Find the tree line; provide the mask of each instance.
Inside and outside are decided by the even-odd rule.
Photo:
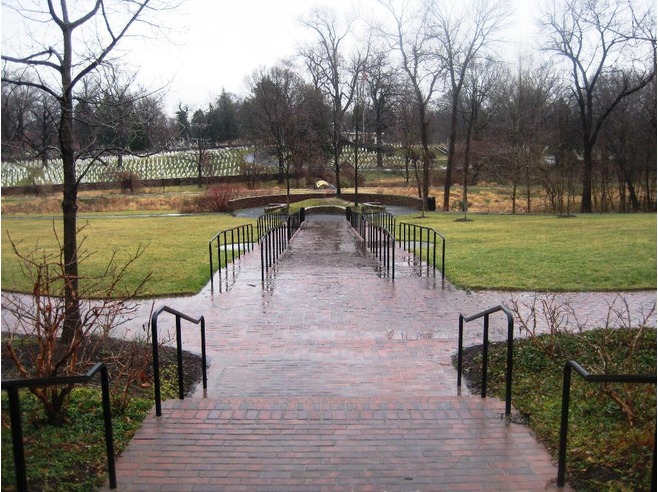
[[[135,76],[121,75],[116,66],[99,76],[89,75],[74,96],[75,147],[120,157],[127,152],[141,154],[174,147],[198,148],[199,175],[202,179],[204,153],[209,147],[241,141],[264,146],[278,162],[280,180],[300,175],[303,169],[333,182],[339,195],[345,178],[358,187],[358,152],[353,152],[353,162],[345,163],[343,148],[364,148],[376,152],[378,167],[383,167],[385,153],[401,148],[422,197],[427,198],[431,183],[444,185],[443,210],[451,210],[450,189],[455,182],[462,185],[461,209],[468,210],[468,187],[481,181],[510,184],[514,210],[532,211],[532,188],[542,186],[555,211],[570,212],[579,198],[581,212],[656,210],[655,7],[641,1],[617,0],[597,1],[559,0],[545,8],[539,20],[543,39],[539,51],[511,61],[502,59],[500,44],[509,19],[508,1],[473,0],[462,6],[422,1],[402,5],[389,0],[379,0],[379,20],[345,19],[328,9],[314,9],[302,22],[313,37],[296,55],[253,73],[241,98],[225,91],[205,107],[193,109],[181,102],[173,118],[166,115],[160,95],[135,87]],[[6,63],[3,71],[2,102],[2,159],[9,160],[28,155],[41,158],[45,167],[50,156],[60,156],[58,99],[33,84],[15,83]],[[448,161],[439,169],[436,158],[445,153]]]

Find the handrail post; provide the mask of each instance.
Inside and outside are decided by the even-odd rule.
[[[231,244],[232,260],[230,261],[234,262],[235,260],[235,244],[234,233],[235,229],[233,227],[231,230]]]
[[[506,384],[505,414],[508,416],[511,415],[512,386],[513,368],[513,351],[514,329],[514,323],[512,314],[506,311],[505,313],[508,319],[507,348],[507,361]]]
[[[223,231],[222,235],[224,238],[224,252],[225,264],[228,268],[229,261],[228,260],[228,251],[227,242],[228,238],[227,235],[227,231]]]
[[[176,314],[176,326],[177,348],[177,358],[178,366],[177,370],[178,374],[179,399],[184,399],[184,377],[183,364],[182,343],[181,320],[180,316]]]
[[[392,279],[395,280],[395,238],[396,237],[392,236]]]
[[[236,229],[237,238],[238,252],[238,259],[240,259],[242,255],[242,249],[241,230],[241,226]],[[235,248],[235,244],[233,247]]]
[[[426,232],[427,239],[426,254],[426,267],[428,275],[429,275],[430,261],[430,229],[427,229]],[[435,269],[434,265],[432,265],[432,268]]]
[[[217,236],[217,251],[218,273],[218,277],[219,289],[221,293],[222,279],[221,259],[220,238],[221,236]]]
[[[558,471],[557,484],[559,487],[563,487],[565,483],[566,461],[566,451],[568,427],[570,393],[571,373],[571,366],[569,362],[567,362],[564,367],[563,376],[563,382],[562,405],[558,455]]]
[[[436,243],[437,235],[436,231],[434,231],[433,236],[433,263],[434,269],[433,267],[434,277],[436,277]]]
[[[201,316],[201,342],[202,364],[202,377],[203,389],[207,391],[207,364],[206,343],[205,320],[204,316]]]
[[[489,314],[487,313],[484,317],[483,351],[482,375],[481,390],[481,397],[484,398],[486,397],[487,389],[487,382],[488,362],[489,328]]]
[[[100,367],[101,373],[102,400],[105,434],[106,450],[108,465],[108,471],[110,488],[114,490],[117,486],[113,439],[113,430],[111,416],[111,408],[109,382],[109,377],[107,368],[104,364]]]
[[[258,242],[260,242],[260,246],[261,264],[261,279],[263,283],[265,280],[265,270],[264,247],[264,240],[262,239]]]
[[[458,357],[457,364],[458,362],[457,369],[458,373],[457,382],[458,387],[461,387],[462,375],[463,346],[464,317],[460,312],[459,319],[458,344]]]
[[[27,483],[26,469],[22,431],[21,410],[19,396],[19,389],[11,386],[8,390],[11,427],[14,459],[17,487],[19,491],[23,492],[28,490]]]
[[[161,403],[160,373],[159,368],[159,357],[157,323],[157,312],[154,312],[151,319],[152,339],[153,371],[156,415],[157,416],[162,416]]]
[[[214,288],[214,271],[213,267],[212,250],[212,239],[209,243],[208,247],[209,251],[210,274],[211,292],[213,292]]]
[[[445,279],[445,238],[443,238],[442,243],[442,284]]]

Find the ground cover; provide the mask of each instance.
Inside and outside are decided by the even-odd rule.
[[[457,214],[429,213],[423,220],[416,214],[398,217],[398,222],[408,222],[436,229],[446,237],[446,276],[455,286],[471,289],[486,289],[548,291],[624,291],[656,288],[656,216],[652,214],[632,214],[580,215],[570,218],[558,218],[552,215],[489,215],[471,214],[472,222],[457,221]]]
[[[25,390],[21,391],[22,422],[29,491],[58,491],[85,492],[97,490],[107,479],[107,464],[100,390],[96,380],[94,384],[79,387],[70,395],[66,423],[62,426],[44,425],[43,408],[32,394]],[[127,445],[141,424],[154,402],[151,372],[149,369],[142,384],[131,384],[129,404],[120,409],[113,403],[112,413],[115,455],[119,455]],[[2,492],[16,491],[14,465],[7,395],[2,391]],[[160,350],[162,399],[178,398],[176,349],[162,345]],[[200,356],[184,352],[184,385],[186,394],[190,393],[201,379],[201,365]],[[115,377],[119,371],[110,352],[104,361],[108,365],[113,394],[122,383]],[[2,360],[3,379],[11,379],[19,377],[3,349]],[[119,352],[123,340],[109,339],[107,348]]]
[[[616,491],[649,490],[651,483],[651,468],[656,430],[656,391],[654,385],[614,385],[588,384],[574,374],[572,378],[567,455],[567,480],[579,491]],[[656,331],[652,329],[639,330],[614,328],[593,330],[577,334],[562,333],[555,336],[553,354],[541,347],[549,346],[548,335],[541,335],[536,342],[529,339],[515,341],[512,404],[523,422],[527,423],[556,459],[559,439],[563,372],[566,360],[575,360],[593,374],[656,374]],[[505,398],[506,343],[490,344],[488,371],[488,397]],[[466,348],[463,373],[473,392],[480,392],[482,355],[480,346]],[[628,405],[626,413],[621,403]],[[618,403],[611,397],[620,397]]]

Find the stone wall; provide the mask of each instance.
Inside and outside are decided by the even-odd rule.
[[[419,198],[406,196],[366,193],[359,193],[359,203],[370,202],[377,202],[383,205],[392,205],[403,206],[420,210],[422,209],[422,202]],[[267,195],[242,198],[235,199],[230,201],[231,207],[235,210],[248,208],[265,207],[272,204],[286,203],[286,194],[280,194],[278,195]],[[310,199],[335,198],[335,193],[317,192],[307,192],[309,193],[291,194],[290,197],[291,204]],[[354,201],[354,193],[342,193],[341,198],[347,201]]]

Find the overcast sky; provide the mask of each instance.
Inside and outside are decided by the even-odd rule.
[[[168,85],[164,110],[171,115],[179,102],[195,107],[205,106],[219,95],[223,89],[242,96],[246,86],[245,81],[259,66],[270,67],[284,58],[294,56],[304,40],[310,39],[311,33],[300,24],[300,18],[307,16],[314,6],[327,5],[343,15],[353,17],[359,10],[366,18],[376,6],[375,0],[332,0],[328,2],[303,0],[243,0],[239,1],[213,0],[186,0],[173,12],[168,12],[163,18],[164,24],[171,28],[167,38],[137,40],[124,55],[124,61],[139,72],[139,83],[152,88]],[[527,46],[526,41],[516,45],[516,40],[524,38],[524,32],[532,32],[532,8],[536,0],[511,0],[514,7],[512,23],[517,36],[511,46],[514,52],[521,46]],[[6,44],[22,34],[15,31],[16,21],[3,9],[2,25],[3,51]]]

